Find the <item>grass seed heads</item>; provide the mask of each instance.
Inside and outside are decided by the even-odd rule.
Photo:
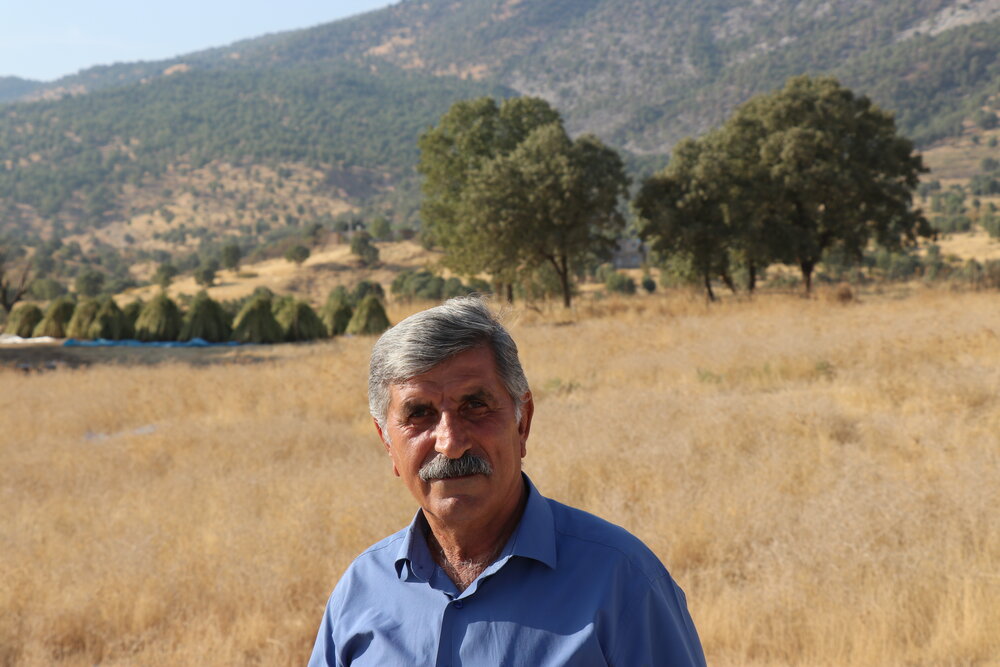
[[[181,312],[179,308],[165,293],[161,292],[146,304],[142,308],[136,323],[135,336],[138,340],[146,342],[157,341],[177,341],[183,324]]]
[[[233,339],[240,342],[260,344],[281,342],[284,338],[284,332],[273,314],[271,299],[263,293],[251,299],[246,303],[237,316],[234,323]]]
[[[232,328],[227,315],[221,304],[209,297],[207,292],[203,290],[196,295],[184,320],[180,335],[180,340],[187,341],[197,337],[212,343],[228,341],[232,333]]]
[[[303,301],[297,300],[287,304],[278,311],[276,319],[284,331],[284,340],[289,342],[308,341],[327,337],[327,327],[309,304]]]
[[[86,299],[78,303],[66,328],[65,334],[68,338],[85,339],[89,337],[89,329],[101,305],[94,299]]]
[[[102,302],[89,328],[87,337],[93,339],[121,340],[131,338],[133,334],[132,324],[122,310],[118,307],[113,298],[107,296]]]
[[[384,308],[376,295],[370,293],[360,302],[347,327],[345,333],[355,335],[373,335],[380,334],[389,328],[390,324]]]
[[[40,308],[36,305],[32,303],[22,303],[12,310],[6,325],[6,333],[11,334],[25,338],[31,337],[34,330],[43,318],[43,314]]]
[[[66,338],[66,330],[76,306],[75,300],[68,296],[62,296],[52,301],[46,310],[44,317],[35,328],[32,336],[50,336],[54,338]]]

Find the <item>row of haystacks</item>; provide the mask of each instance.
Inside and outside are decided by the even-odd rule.
[[[343,334],[361,335],[379,334],[390,326],[381,300],[382,290],[377,284],[375,289],[365,287],[350,293],[342,287],[335,288],[318,314],[308,303],[289,297],[277,297],[267,289],[259,290],[245,300],[224,305],[212,299],[203,291],[196,295],[185,312],[163,292],[147,302],[135,301],[121,309],[112,298],[86,299],[77,304],[69,295],[53,300],[45,311],[32,303],[21,303],[11,313],[4,331],[25,338],[43,336],[58,338],[123,340],[132,339],[147,342],[188,341],[197,338],[210,342],[274,343],[315,340]]]

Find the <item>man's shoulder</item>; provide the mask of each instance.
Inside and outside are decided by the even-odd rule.
[[[587,551],[609,565],[629,565],[639,570],[650,581],[660,578],[668,574],[660,559],[648,548],[642,540],[622,527],[586,511],[566,505],[552,499],[546,499],[551,508],[558,539],[568,545],[573,552]]]
[[[338,588],[349,588],[366,581],[380,580],[390,572],[394,573],[394,564],[398,557],[400,548],[406,538],[408,528],[404,528],[399,531],[388,536],[370,546],[354,558],[341,577],[338,583]]]

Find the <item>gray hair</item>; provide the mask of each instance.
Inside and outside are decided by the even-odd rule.
[[[404,382],[429,370],[457,354],[479,346],[486,346],[493,350],[498,376],[514,403],[516,420],[520,420],[523,397],[530,389],[520,363],[516,345],[506,329],[489,309],[481,296],[454,297],[441,305],[412,315],[383,333],[375,345],[371,354],[368,387],[369,410],[385,435],[390,385]]]

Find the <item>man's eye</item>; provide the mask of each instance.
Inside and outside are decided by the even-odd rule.
[[[470,399],[465,405],[466,409],[476,413],[483,412],[487,410],[489,406],[486,402],[478,399]]]
[[[408,417],[411,419],[418,419],[426,417],[431,414],[431,410],[426,407],[417,407],[409,410]]]

